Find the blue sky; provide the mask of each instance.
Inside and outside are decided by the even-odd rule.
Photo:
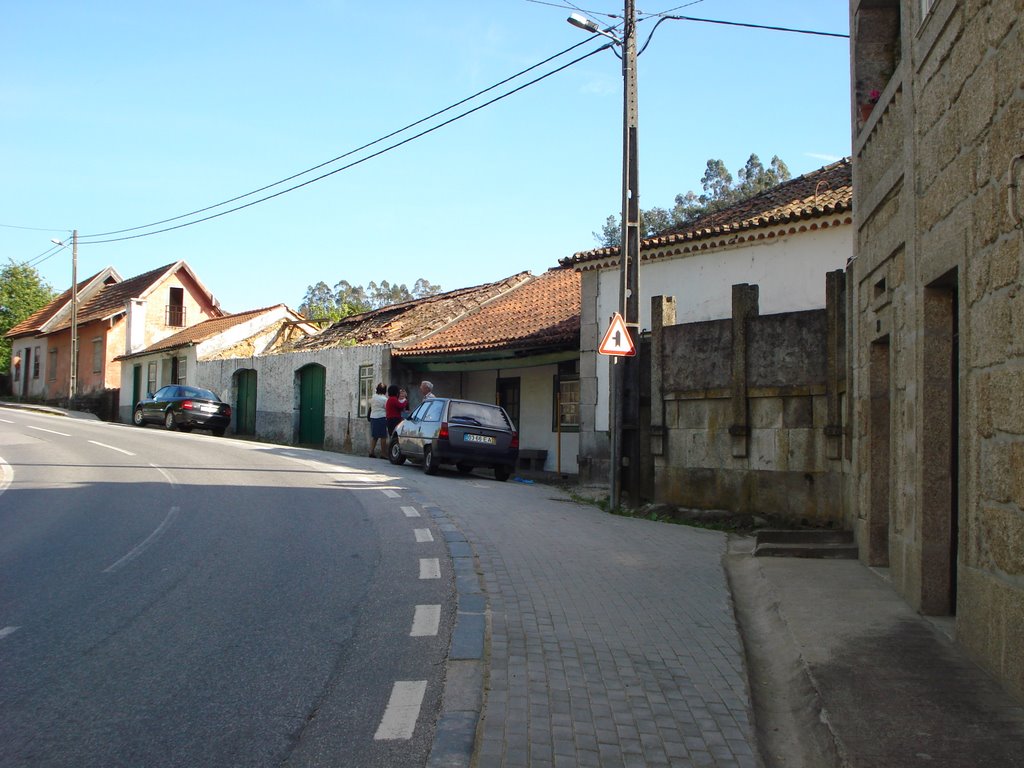
[[[0,263],[36,261],[75,227],[82,236],[150,224],[230,199],[334,158],[435,112],[586,39],[586,34],[564,22],[571,8],[525,0],[445,0],[373,4],[340,0],[276,2],[53,2],[5,3],[0,45]],[[184,258],[229,312],[280,303],[298,307],[309,285],[322,281],[413,283],[423,277],[447,290],[495,280],[522,270],[541,273],[568,255],[596,246],[592,234],[620,206],[622,82],[619,59],[605,50],[489,107],[374,159],[245,210],[165,233],[117,242],[79,246],[80,277],[112,265],[126,278]],[[675,194],[699,187],[708,157],[721,158],[734,174],[753,151],[766,163],[777,153],[797,176],[850,153],[848,40],[666,20],[639,61],[640,205],[671,207]],[[663,2],[637,5],[641,15],[656,12],[841,33],[848,32],[847,2],[814,0]],[[70,285],[70,253],[61,250],[36,265],[57,290]],[[602,24],[623,9],[620,2],[576,2]],[[506,87],[504,91],[600,47],[593,41]],[[298,183],[369,154],[365,151],[292,182]],[[414,133],[481,103],[479,99],[410,132]],[[654,26],[653,19],[638,26],[641,44]]]

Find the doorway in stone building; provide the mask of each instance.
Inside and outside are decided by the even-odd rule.
[[[891,419],[891,347],[888,335],[871,343],[869,363],[869,390],[870,492],[868,527],[868,564],[877,567],[889,567],[890,558],[891,482],[891,442],[892,438]]]
[[[924,427],[921,431],[922,493],[922,612],[931,615],[954,615],[956,610],[959,528],[959,425],[960,419],[959,386],[959,305],[957,273],[953,270],[925,288],[923,300],[923,365],[922,402]]]

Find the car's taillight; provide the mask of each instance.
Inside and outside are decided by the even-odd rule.
[[[231,408],[229,405],[224,405],[223,410],[223,412],[225,416],[230,418],[232,413]]]
[[[192,410],[194,406],[191,400],[186,400],[181,403],[181,408],[184,410]]]
[[[449,439],[449,427],[447,422],[442,422],[440,428],[438,435],[438,439],[447,440]]]
[[[519,438],[517,432],[513,431],[511,439],[510,447],[514,449],[519,449]]]

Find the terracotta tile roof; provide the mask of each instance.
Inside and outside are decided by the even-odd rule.
[[[852,175],[850,158],[846,158],[786,182],[727,208],[703,216],[681,227],[665,231],[642,241],[641,254],[643,260],[658,257],[653,253],[645,253],[665,246],[680,245],[737,233],[850,212],[852,208]],[[572,266],[582,269],[594,269],[618,264],[620,247],[612,246],[578,253],[559,262],[564,266]]]
[[[54,318],[71,300],[71,289],[69,288],[57,297],[24,320],[13,326],[4,336],[10,338],[38,333],[47,322]],[[78,289],[79,293],[102,274],[98,273],[78,283]]]
[[[105,319],[127,311],[128,299],[140,297],[148,287],[155,283],[179,263],[173,263],[105,287],[78,309],[78,322],[82,324],[95,320]]]
[[[125,312],[129,299],[142,297],[167,274],[183,269],[199,283],[185,262],[179,261],[149,271],[124,281],[109,267],[104,271],[110,273],[105,284],[89,296],[81,298],[77,312],[79,325],[116,316]],[[70,302],[72,292],[68,289],[52,302],[10,330],[5,336],[11,337],[39,332],[47,322],[56,317]],[[71,323],[70,314],[65,318],[61,318],[58,324],[45,330],[50,333],[68,329]],[[84,281],[80,282],[78,288],[79,295],[104,273],[100,272]],[[214,312],[220,312],[219,307],[214,307]]]
[[[569,347],[578,350],[580,323],[580,276],[574,269],[556,268],[531,279],[472,312],[424,338],[392,349],[395,357],[475,352],[487,350],[537,350]]]
[[[251,310],[206,320],[184,329],[133,354],[120,356],[116,359],[125,359],[151,353],[196,345],[221,333],[235,326],[246,322],[276,308],[285,306],[279,303],[273,306]]]
[[[525,271],[502,280],[473,287],[456,290],[434,296],[401,303],[344,318],[318,334],[298,341],[289,350],[315,350],[356,344],[360,345],[411,342],[444,326],[493,299],[515,288],[530,278],[530,273]]]

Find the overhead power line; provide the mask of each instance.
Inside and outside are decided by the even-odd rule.
[[[508,77],[490,86],[403,127],[333,158],[279,180],[226,200],[175,216],[146,224],[128,228],[80,236],[80,241],[89,238],[100,238],[147,229],[207,212],[255,195],[294,180],[372,147],[467,103],[508,83],[590,42],[594,37],[590,37],[570,47]],[[211,217],[199,220],[204,221]]]
[[[109,243],[141,238],[179,229],[210,220],[247,208],[307,186],[349,169],[418,139],[466,117],[581,62],[590,57],[611,47],[612,43],[607,43],[582,56],[492,99],[436,125],[371,154],[309,180],[238,206],[194,220],[152,231],[120,237],[86,241],[91,244]],[[87,235],[78,237],[80,244],[87,238],[101,237],[101,235]]]

